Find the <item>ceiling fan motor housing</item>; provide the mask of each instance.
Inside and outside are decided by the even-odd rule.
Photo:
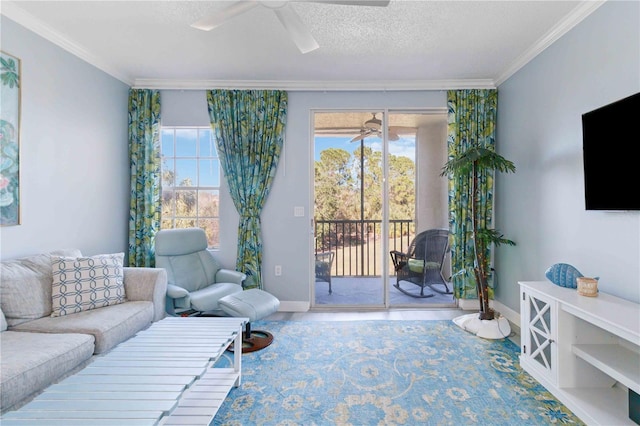
[[[380,120],[376,118],[376,114],[374,113],[372,118],[365,122],[364,125],[365,128],[369,128],[379,130],[381,129],[381,124],[382,124],[381,120]]]

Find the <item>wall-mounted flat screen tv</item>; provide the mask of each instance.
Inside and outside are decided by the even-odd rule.
[[[582,114],[584,182],[586,210],[640,210],[640,157],[637,153],[640,148],[640,92],[586,113]]]

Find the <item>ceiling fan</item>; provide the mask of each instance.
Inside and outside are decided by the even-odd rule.
[[[193,23],[191,27],[205,31],[210,31],[223,24],[229,20],[260,5],[273,10],[282,24],[288,32],[290,36],[303,55],[320,47],[295,10],[288,4],[295,1],[300,2],[320,3],[342,5],[387,7],[391,0],[347,0],[343,1],[337,0],[284,0],[280,1],[262,0],[242,0],[236,1],[212,14]]]
[[[353,142],[364,139],[371,136],[382,137],[382,121],[376,117],[376,113],[372,113],[373,117],[365,122],[364,122],[359,135],[357,135],[349,141]],[[388,140],[393,141],[399,140],[399,133],[415,133],[417,128],[402,126],[389,126],[388,131]]]

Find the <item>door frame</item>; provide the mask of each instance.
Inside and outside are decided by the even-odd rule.
[[[390,114],[446,114],[448,108],[440,107],[410,107],[406,108],[372,107],[361,107],[357,108],[311,108],[309,112],[309,197],[308,208],[310,219],[309,258],[309,292],[310,308],[321,311],[325,306],[315,304],[315,264],[314,260],[315,244],[314,221],[315,207],[315,113],[350,113],[357,112],[370,113],[374,111],[382,114],[382,166],[383,170],[382,201],[382,222],[381,229],[382,235],[388,235],[389,229],[389,202],[388,198],[389,186],[388,178],[389,174],[388,166],[389,158],[388,124]],[[389,240],[382,237],[382,251],[381,255],[382,267],[383,303],[372,305],[326,305],[327,310],[334,310],[338,309],[351,310],[357,309],[362,310],[390,310],[390,291],[391,281],[389,277],[389,266],[385,259],[383,254],[389,252]],[[417,174],[419,159],[416,155],[416,176],[414,184],[416,211],[417,211],[418,196],[420,183]],[[416,304],[409,307],[418,309],[423,308],[423,305]],[[406,308],[405,304],[393,307]],[[432,308],[441,306],[435,305],[427,307]],[[442,306],[448,308],[452,306]]]

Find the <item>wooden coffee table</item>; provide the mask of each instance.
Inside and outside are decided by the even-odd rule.
[[[191,317],[169,317],[155,323],[132,338],[120,344],[105,355],[98,356],[85,368],[60,382],[49,387],[32,401],[15,411],[5,413],[0,420],[2,426],[21,425],[117,425],[121,426],[154,425],[209,425],[231,388],[241,384],[241,352],[233,352],[233,366],[229,368],[213,368],[215,364],[230,344],[241,345],[242,331],[249,318]]]

